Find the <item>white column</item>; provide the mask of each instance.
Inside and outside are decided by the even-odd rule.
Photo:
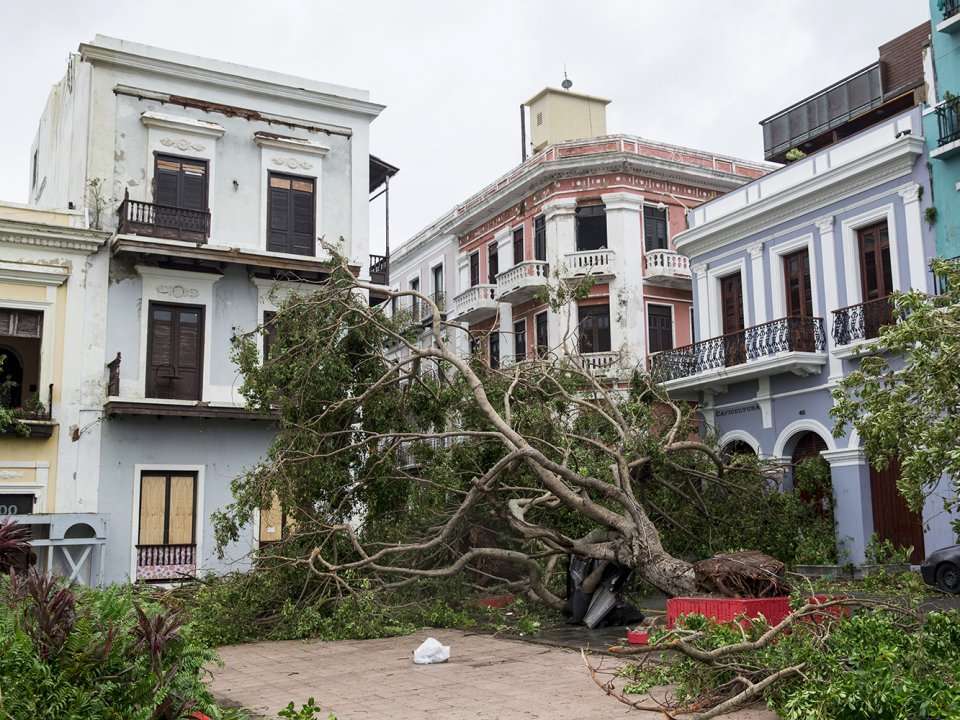
[[[832,337],[833,319],[833,312],[840,307],[839,294],[839,287],[840,279],[837,273],[837,256],[843,250],[837,245],[834,227],[834,216],[829,216],[815,220],[819,236],[819,243],[823,266],[823,283],[826,307],[823,314],[825,339],[828,351],[834,347],[834,342]],[[842,375],[842,360],[830,353],[829,358],[829,375],[828,382],[836,382]]]
[[[871,495],[870,468],[861,448],[846,448],[829,451],[824,451],[820,454],[830,464],[832,485],[835,502],[835,516],[838,550],[843,556],[840,562],[851,562],[859,565],[865,561],[865,546],[874,532]]]
[[[763,264],[763,257],[764,247],[762,242],[756,242],[748,247],[751,263],[751,270],[753,285],[753,298],[754,324],[759,325],[768,321],[767,307],[766,303],[767,299],[766,280]]]
[[[615,276],[610,283],[611,350],[621,352],[623,367],[629,367],[646,362],[644,295],[643,291],[642,218],[643,196],[635,193],[618,192],[601,195],[605,206],[607,229],[607,245],[614,253],[613,263]]]
[[[709,339],[710,335],[709,326],[709,309],[707,277],[707,269],[705,264],[691,265],[692,286],[694,290],[694,336],[697,342]]]
[[[554,283],[562,269],[566,254],[574,252],[576,248],[575,218],[576,198],[558,198],[544,204],[542,208],[545,222],[547,259],[551,272],[550,282]],[[576,308],[573,303],[569,303],[558,312],[548,311],[548,340],[552,352],[576,352],[575,333],[578,318]]]
[[[501,365],[512,363],[514,355],[514,346],[513,325],[512,306],[508,303],[499,303],[499,310],[498,330],[499,336],[499,348]]]
[[[920,203],[919,184],[915,183],[898,193],[903,200],[905,218],[907,255],[909,267],[909,281],[912,289],[924,292],[929,292],[928,281],[929,275],[927,266],[929,259],[925,250],[923,238],[923,222],[920,209]]]

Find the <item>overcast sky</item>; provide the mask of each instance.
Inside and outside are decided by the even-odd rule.
[[[0,199],[26,202],[29,147],[50,86],[63,76],[67,54],[97,33],[370,90],[372,100],[388,106],[372,127],[371,151],[401,168],[391,187],[391,231],[393,247],[520,161],[518,104],[546,85],[559,85],[565,65],[576,90],[609,98],[608,130],[755,159],[762,159],[760,119],[877,59],[877,46],[929,18],[927,0],[660,0],[416,1],[238,0],[136,0],[6,0],[0,32],[0,158]],[[372,207],[371,251],[383,247],[382,204]]]

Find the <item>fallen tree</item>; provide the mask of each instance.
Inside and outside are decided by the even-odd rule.
[[[267,460],[234,483],[235,502],[215,517],[221,544],[232,540],[260,509],[282,506],[288,543],[300,549],[288,559],[305,564],[339,592],[350,592],[359,584],[392,587],[469,571],[476,582],[495,582],[561,609],[565,601],[556,593],[558,561],[570,555],[598,560],[597,577],[610,562],[633,569],[642,579],[671,596],[698,590],[694,566],[665,550],[652,511],[661,523],[671,523],[671,507],[647,507],[648,489],[665,486],[709,517],[704,488],[721,486],[736,492],[744,474],[758,469],[728,468],[715,447],[699,438],[690,406],[672,401],[643,370],[634,371],[628,389],[602,381],[577,352],[571,329],[534,357],[493,369],[479,351],[467,356],[464,347],[486,347],[486,335],[467,337],[465,328],[449,323],[433,298],[412,290],[390,292],[386,303],[370,308],[362,295],[376,287],[355,279],[342,263],[312,294],[288,298],[270,324],[237,337],[235,358],[244,375],[243,394],[254,409],[280,413],[280,432]],[[576,292],[561,288],[549,299],[559,308],[570,302]],[[257,340],[261,334],[270,334],[269,357],[261,362]]]

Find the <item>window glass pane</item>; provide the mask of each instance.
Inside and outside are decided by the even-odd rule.
[[[580,206],[576,210],[576,241],[577,251],[587,251],[607,248],[607,240],[605,210],[603,205]]]

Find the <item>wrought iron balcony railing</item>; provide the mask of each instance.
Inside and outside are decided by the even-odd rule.
[[[942,12],[943,20],[950,18],[960,12],[960,0],[940,0],[940,8]]]
[[[943,146],[958,140],[960,140],[960,98],[954,98],[944,102],[935,108],[938,125],[938,146]]]
[[[375,255],[371,254],[369,257],[369,270],[371,282],[380,285],[389,285],[389,257],[382,255]]]
[[[211,217],[209,211],[202,211],[186,209],[133,200],[126,194],[119,208],[119,232],[193,242],[199,244],[206,243],[210,230]]]
[[[881,298],[835,310],[833,316],[832,336],[836,345],[841,346],[850,344],[857,341],[873,339],[879,336],[881,327],[895,323],[894,310],[889,295]]]
[[[826,345],[822,317],[798,317],[783,318],[751,327],[735,333],[713,338],[675,349],[658,353],[650,357],[651,372],[658,381],[667,381],[687,377],[711,370],[734,366],[786,352],[825,352]]]

